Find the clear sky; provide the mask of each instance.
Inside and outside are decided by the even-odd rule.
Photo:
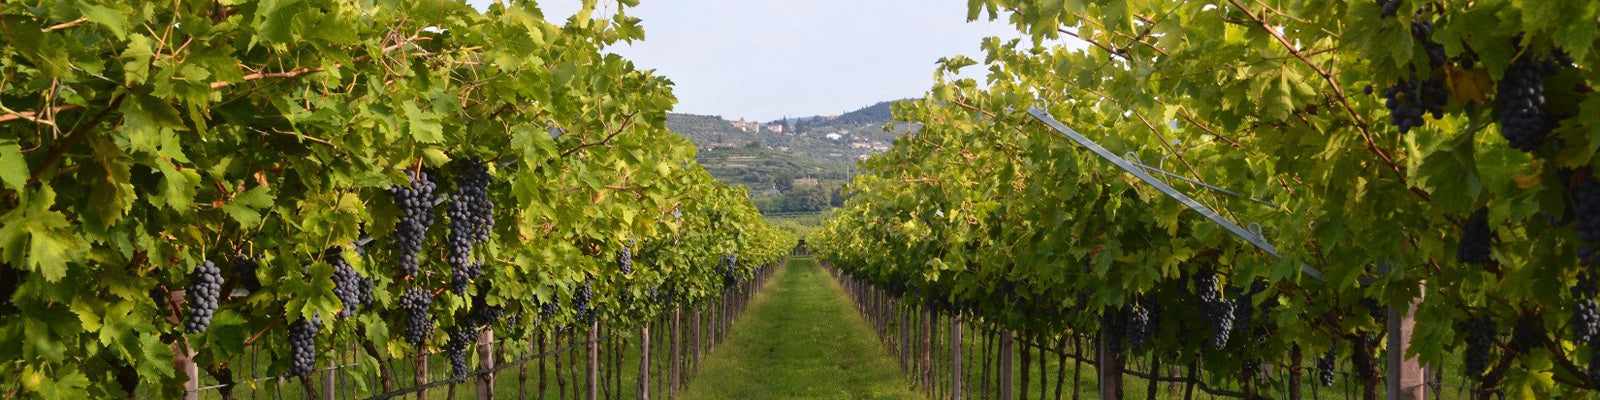
[[[931,87],[935,63],[939,58],[959,54],[982,60],[979,41],[986,36],[1019,37],[1004,21],[966,23],[966,0],[645,0],[629,14],[643,19],[647,40],[612,50],[673,80],[679,101],[677,112],[718,115],[729,119],[774,120],[782,117],[836,114],[883,101],[919,96]],[[580,0],[538,0],[548,19],[563,20],[578,9]],[[494,0],[466,0],[482,10]],[[615,10],[614,1],[601,0],[608,10]]]

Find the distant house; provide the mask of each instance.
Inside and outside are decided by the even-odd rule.
[[[712,150],[724,148],[737,148],[741,146],[735,143],[729,142],[714,142],[708,144],[705,146],[706,150]]]
[[[759,133],[761,128],[761,124],[756,122],[748,122],[742,118],[737,121],[730,121],[730,124],[737,128],[742,132],[750,133],[751,132]]]
[[[835,133],[831,134],[826,135],[827,138],[833,140],[839,140],[843,137],[839,134]]]
[[[796,187],[803,186],[814,186],[819,184],[818,178],[797,178],[792,181],[792,185]]]

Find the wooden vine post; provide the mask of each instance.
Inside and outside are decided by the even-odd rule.
[[[1013,335],[1011,331],[1002,329],[1000,333],[1000,337],[999,350],[1000,360],[997,372],[999,376],[1000,396],[1000,400],[1013,400],[1013,376],[1014,370],[1013,363],[1013,359],[1015,352],[1013,348]]]
[[[1404,312],[1389,312],[1387,317],[1388,333],[1387,338],[1388,342],[1387,365],[1388,375],[1386,381],[1387,398],[1397,400],[1426,400],[1426,372],[1416,357],[1407,357],[1406,353],[1412,340],[1415,326],[1415,313],[1423,298],[1425,281],[1419,285],[1418,297],[1414,298],[1403,308]]]
[[[597,400],[600,392],[599,381],[599,367],[600,363],[599,354],[599,336],[600,324],[597,318],[590,325],[587,344],[588,354],[587,358],[586,379],[587,394],[585,398],[589,400]]]
[[[962,380],[964,371],[962,353],[962,317],[960,313],[956,313],[953,317],[951,325],[951,392],[951,400],[962,400],[963,384]]]
[[[637,395],[640,400],[650,400],[650,387],[651,343],[649,324],[643,324],[640,329],[640,359]]]
[[[478,378],[477,387],[477,399],[482,400],[493,399],[494,395],[495,370],[494,341],[494,332],[492,328],[484,328],[479,332],[476,345],[479,361],[479,369],[485,373]]]

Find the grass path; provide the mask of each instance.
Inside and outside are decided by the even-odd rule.
[[[866,323],[853,311],[843,290],[810,258],[794,258],[755,299],[747,311],[733,326],[728,341],[709,358],[681,397],[688,399],[918,399],[898,370],[897,364],[874,338]]]

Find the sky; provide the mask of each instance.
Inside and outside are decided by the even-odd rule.
[[[966,55],[982,61],[981,39],[988,36],[1019,37],[1004,21],[966,23],[966,1],[954,0],[644,0],[628,13],[643,20],[646,40],[610,49],[646,69],[652,69],[675,82],[674,90],[679,100],[676,112],[716,115],[732,120],[772,121],[787,116],[833,115],[889,100],[917,97],[932,87],[935,62],[943,56]],[[537,1],[549,20],[563,21],[579,8],[580,0]],[[466,0],[481,10],[494,0]],[[605,9],[615,11],[615,1],[600,0]],[[973,67],[968,70],[981,73],[981,68]]]

